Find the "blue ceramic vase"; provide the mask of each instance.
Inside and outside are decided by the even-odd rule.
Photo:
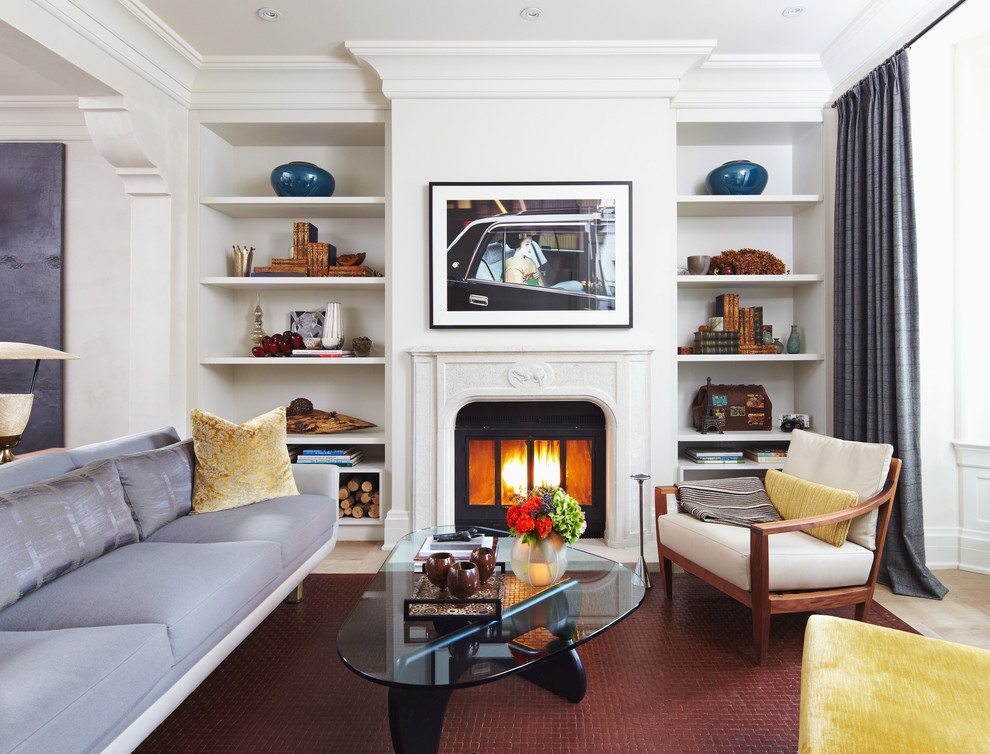
[[[728,162],[713,170],[706,176],[705,185],[710,195],[760,195],[767,185],[768,177],[768,172],[763,166],[746,160],[737,160]]]
[[[271,174],[271,184],[277,196],[290,197],[331,197],[335,189],[335,179],[328,171],[308,162],[295,161],[276,167]]]

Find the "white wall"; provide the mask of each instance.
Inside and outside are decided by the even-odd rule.
[[[87,186],[84,172],[68,173],[69,190],[66,223],[67,252],[73,244],[73,257],[66,270],[65,289],[71,292],[72,317],[65,330],[73,337],[83,335],[99,354],[92,357],[79,353],[88,363],[74,374],[67,366],[67,438],[69,444],[104,438],[122,426],[125,431],[138,431],[168,424],[185,425],[185,351],[182,337],[186,319],[186,225],[188,110],[172,91],[140,69],[146,58],[132,64],[81,31],[86,24],[56,23],[47,5],[23,0],[12,0],[2,6],[3,21],[44,48],[43,73],[63,92],[79,97],[90,147],[67,158],[94,170],[94,186]],[[29,102],[22,110],[8,102],[0,102],[0,138],[7,139],[14,126],[31,125],[31,118],[46,107],[33,107]],[[147,56],[163,41],[144,38],[149,32],[119,4],[100,1],[102,11],[116,14],[134,40],[145,39]],[[28,140],[62,140],[57,126],[47,114],[41,114],[41,129],[25,132]],[[108,277],[96,281],[96,296],[105,286],[106,300],[91,301],[86,288],[103,267]],[[78,139],[82,119],[78,111],[64,122],[73,139]],[[116,258],[121,229],[127,254],[123,260]],[[85,14],[85,9],[72,7],[68,15]],[[124,275],[125,287],[121,293],[119,275]],[[121,312],[119,296],[123,294],[126,305]]]
[[[127,431],[128,353],[127,342],[130,317],[129,282],[130,269],[129,248],[130,201],[124,192],[123,183],[90,140],[81,113],[70,98],[63,102],[58,99],[9,102],[0,111],[0,139],[10,142],[42,141],[65,143],[65,165],[63,272],[63,348],[81,358],[65,363],[65,442],[69,447],[122,434]]]
[[[390,420],[391,493],[394,500],[409,499],[410,358],[406,351],[412,346],[455,347],[483,343],[495,348],[548,345],[588,348],[629,345],[655,347],[653,396],[666,396],[674,389],[675,248],[674,151],[673,117],[665,99],[619,100],[587,99],[525,100],[401,99],[392,101],[391,158],[391,256],[387,265],[391,297],[389,350],[393,404]],[[429,284],[428,182],[571,181],[632,180],[633,186],[634,327],[630,329],[530,330],[430,330],[427,292]],[[673,426],[666,399],[653,400],[653,457],[657,481],[672,481],[673,465],[672,441],[665,435]]]
[[[960,551],[960,533],[977,523],[976,502],[966,503],[967,471],[958,469],[953,442],[990,446],[990,411],[985,397],[988,363],[983,309],[986,292],[981,269],[986,259],[985,163],[990,154],[986,146],[986,115],[990,99],[984,65],[990,57],[988,39],[972,41],[990,32],[990,9],[985,4],[969,3],[961,7],[913,46],[909,53],[919,260],[922,366],[921,407],[924,511],[928,562],[931,567],[973,567],[973,557]],[[979,60],[982,45],[983,74],[974,78],[959,69],[958,43],[969,40],[964,46]],[[983,571],[990,565],[990,521],[984,521],[975,548],[982,551]]]

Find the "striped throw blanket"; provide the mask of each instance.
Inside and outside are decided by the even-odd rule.
[[[738,477],[684,482],[677,485],[677,499],[682,510],[703,521],[749,527],[755,523],[778,521],[783,519],[772,504],[759,477]]]

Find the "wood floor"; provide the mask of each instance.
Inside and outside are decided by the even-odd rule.
[[[907,597],[893,594],[888,588],[878,585],[875,600],[924,635],[973,646],[990,649],[990,576],[961,570],[937,570],[933,573],[950,590],[942,601]],[[318,573],[375,573],[389,553],[381,550],[381,543],[367,542],[338,542],[334,550],[314,571]],[[639,557],[638,548],[615,549],[606,547],[601,541],[581,541],[582,548],[633,566]],[[650,553],[646,552],[646,559],[655,566],[656,553],[654,548],[651,561]]]

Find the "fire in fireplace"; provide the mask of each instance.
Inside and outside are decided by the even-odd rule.
[[[458,414],[455,426],[455,524],[459,526],[481,525],[505,529],[505,509],[515,502],[514,498],[537,485],[546,484],[560,486],[583,505],[587,523],[586,537],[604,537],[605,515],[605,454],[606,422],[602,410],[593,403],[576,401],[519,401],[515,402],[476,402],[464,406]]]

